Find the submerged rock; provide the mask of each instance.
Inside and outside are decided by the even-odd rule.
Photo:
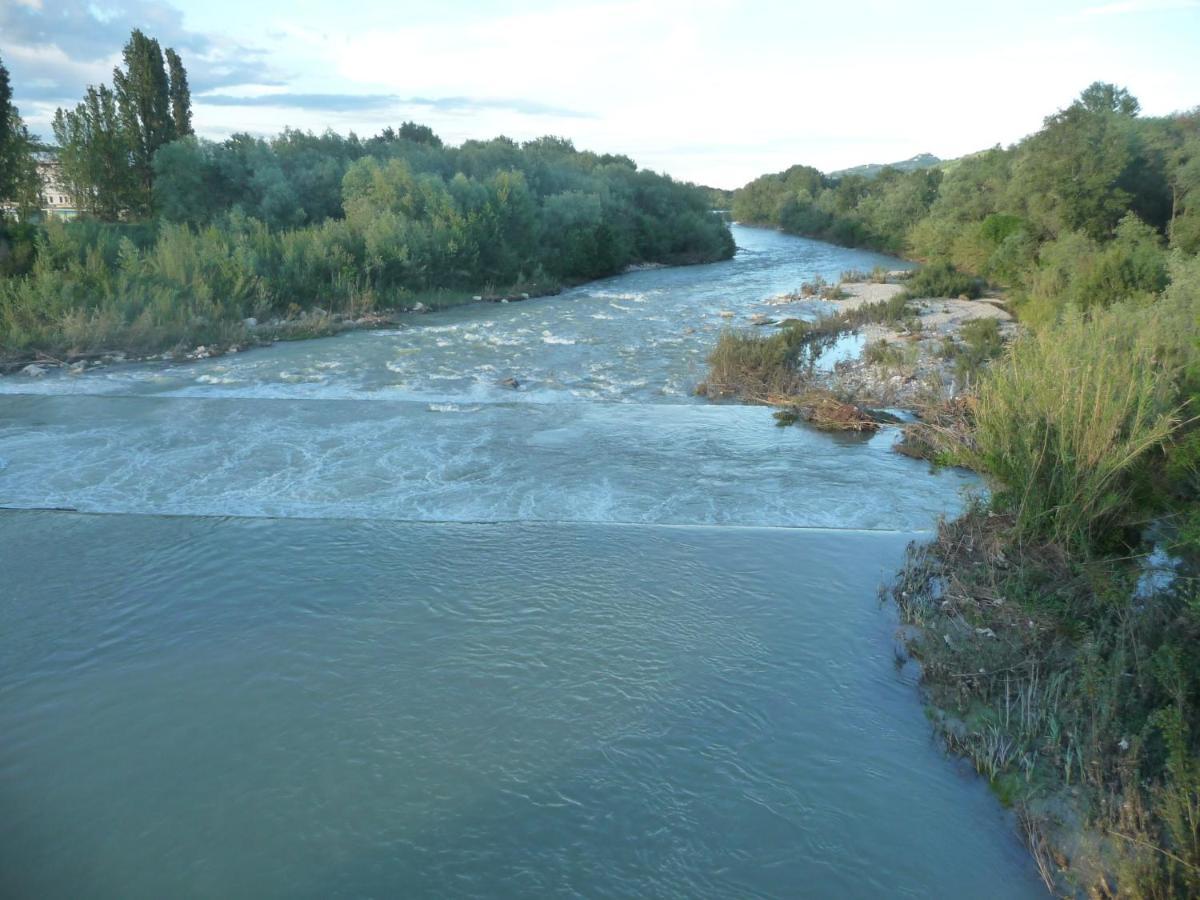
[[[497,382],[498,386],[506,387],[515,390],[520,389],[520,382],[514,377],[507,377]]]

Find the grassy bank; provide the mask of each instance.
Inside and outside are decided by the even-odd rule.
[[[1134,300],[1085,314],[1077,310],[1017,340],[988,373],[972,402],[959,411],[956,428],[926,429],[929,442],[945,460],[971,465],[987,475],[993,493],[958,520],[943,524],[934,543],[914,546],[891,594],[901,611],[939,729],[951,750],[968,756],[1004,801],[1016,807],[1046,882],[1057,892],[1086,891],[1090,896],[1144,898],[1196,896],[1200,891],[1200,592],[1196,578],[1200,451],[1195,422],[1200,305],[1200,260],[1176,257],[1169,289],[1153,302]],[[1174,557],[1170,577],[1148,569],[1150,534]]]
[[[1138,898],[1190,897],[1200,894],[1200,581],[1200,259],[1176,251],[1170,255],[1166,290],[1087,308],[1069,302],[1052,321],[1028,327],[1007,343],[996,318],[969,320],[941,342],[940,357],[956,374],[957,395],[928,407],[901,449],[943,464],[967,466],[985,475],[990,490],[962,518],[941,524],[935,541],[911,547],[905,567],[889,593],[900,609],[908,652],[919,661],[932,719],[950,750],[968,757],[1004,802],[1015,809],[1046,883],[1056,894]],[[918,310],[930,317],[930,304],[912,295],[963,277],[948,266],[913,277],[906,293],[813,323],[788,322],[774,334],[760,328],[724,331],[710,358],[708,394],[782,406],[779,416],[831,428],[855,426],[815,410],[824,399],[844,404],[846,397],[817,390],[810,363],[829,337],[881,322],[919,331]],[[904,365],[915,343],[867,343],[866,364],[879,368]]]
[[[166,353],[184,354],[199,346],[211,349],[239,348],[273,341],[325,336],[351,328],[384,324],[401,311],[439,309],[483,299],[521,298],[558,293],[562,282],[542,272],[499,288],[489,284],[476,289],[373,284],[369,274],[344,268],[305,233],[274,233],[259,223],[243,220],[238,228],[194,230],[186,226],[165,225],[137,243],[123,226],[49,223],[41,234],[35,261],[27,274],[0,279],[0,366],[9,371],[35,359],[69,362],[111,352],[137,357]]]

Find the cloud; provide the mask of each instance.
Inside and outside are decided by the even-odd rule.
[[[174,47],[183,57],[192,89],[196,92],[238,85],[279,85],[279,77],[269,68],[260,50],[185,28],[181,10],[154,0],[119,0],[118,5],[103,8],[87,0],[25,0],[13,3],[0,1],[0,32],[4,37],[3,56],[11,74],[17,102],[30,101],[73,103],[81,97],[86,84],[109,80],[131,31],[137,27],[159,40],[164,47]]]
[[[194,104],[199,105],[234,107],[264,107],[336,112],[386,112],[399,107],[418,107],[450,114],[473,114],[485,110],[503,110],[524,115],[569,118],[592,118],[589,113],[522,99],[459,97],[406,97],[390,94],[304,93],[281,92],[246,96],[238,96],[227,94],[210,94],[194,96]]]

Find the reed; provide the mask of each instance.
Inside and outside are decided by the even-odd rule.
[[[1181,411],[1176,399],[1175,373],[1146,334],[1153,334],[1154,309],[1116,307],[1087,316],[1072,311],[1056,326],[1017,338],[1004,356],[994,362],[980,388],[974,426],[975,464],[994,478],[999,508],[1013,511],[1019,532],[1084,548],[1129,511],[1134,474],[1139,463],[1168,440],[1179,425]]]

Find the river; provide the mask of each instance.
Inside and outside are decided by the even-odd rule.
[[[957,508],[974,480],[893,454],[894,430],[850,438],[775,426],[766,408],[711,404],[693,395],[719,329],[756,313],[811,315],[814,303],[782,311],[762,302],[811,278],[898,260],[735,225],[739,253],[727,263],[629,273],[546,298],[412,315],[398,328],[288,344],[198,362],[121,365],[76,375],[0,379],[0,891],[6,897],[892,896],[1001,897],[1045,896],[1009,819],[982,781],[943,754],[923,717],[911,667],[896,662],[892,615],[875,598],[910,542]]]

